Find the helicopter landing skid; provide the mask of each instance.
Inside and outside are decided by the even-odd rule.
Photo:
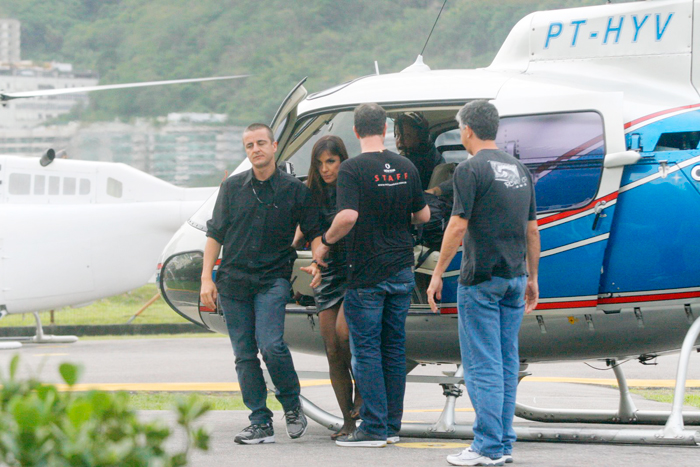
[[[0,349],[13,349],[21,347],[21,343],[38,344],[61,343],[75,343],[79,338],[75,336],[60,336],[44,334],[42,325],[38,312],[33,313],[36,323],[36,335],[32,336],[10,337],[4,337],[0,338]]]
[[[643,423],[647,424],[666,423],[663,429],[641,428],[587,428],[520,426],[514,427],[518,440],[526,441],[611,444],[667,445],[686,445],[697,446],[700,442],[700,431],[684,429],[684,418],[682,411],[688,363],[695,342],[700,332],[700,319],[697,319],[688,331],[681,350],[672,409],[671,413],[641,411],[637,410],[631,398],[624,375],[617,365],[613,364],[620,388],[620,405],[617,412],[585,411],[566,411],[555,409],[536,409],[518,404],[515,415],[535,421],[563,423]],[[453,377],[441,377],[407,376],[407,382],[437,382],[443,387],[446,403],[436,424],[420,423],[403,423],[399,436],[406,437],[452,439],[469,439],[474,437],[473,426],[455,423],[455,401],[462,393],[463,375],[461,366]],[[304,397],[300,396],[305,415],[330,430],[337,431],[344,425],[342,419],[320,408]],[[699,416],[693,412],[687,416],[689,424],[696,424]],[[265,371],[265,377],[269,387],[273,388],[269,375]],[[309,377],[319,377],[319,372],[310,372]],[[521,370],[521,377],[526,376],[525,372]],[[307,376],[301,371],[299,377]]]

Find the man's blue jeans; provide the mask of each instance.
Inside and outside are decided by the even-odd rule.
[[[290,282],[285,279],[277,279],[270,288],[259,293],[243,292],[234,296],[219,295],[235,357],[236,370],[244,403],[252,412],[249,418],[252,424],[260,424],[271,423],[273,414],[266,406],[267,389],[257,354],[259,349],[277,391],[276,396],[286,412],[299,406],[300,386],[289,349],[283,340],[285,316],[285,308],[290,292]]]
[[[524,299],[526,275],[511,279],[494,277],[490,280],[473,286],[458,285],[459,334],[461,353],[467,389],[477,417],[474,426],[474,441],[470,448],[479,454],[495,459],[511,453],[516,436],[512,426],[514,416],[519,367],[518,335],[524,312]]]
[[[372,287],[347,289],[344,303],[346,319],[349,327],[353,371],[357,386],[363,399],[363,403],[360,413],[362,419],[361,430],[375,439],[385,439],[389,435],[397,434],[401,426],[406,377],[405,338],[405,322],[415,282],[413,269],[408,267]]]

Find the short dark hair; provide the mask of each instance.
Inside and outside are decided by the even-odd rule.
[[[477,100],[468,103],[460,109],[457,114],[456,119],[461,128],[468,126],[480,140],[495,140],[497,135],[499,123],[499,116],[496,107],[492,104],[485,100]]]
[[[255,131],[262,129],[266,130],[268,135],[271,142],[275,141],[273,133],[270,127],[267,125],[263,123],[254,123],[250,125],[244,130],[243,134],[250,132]]]
[[[365,103],[357,107],[354,112],[354,126],[360,138],[377,135],[382,135],[384,131],[386,123],[386,112],[382,107],[375,103]]]

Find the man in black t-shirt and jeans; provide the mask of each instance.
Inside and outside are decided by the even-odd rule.
[[[523,315],[532,311],[538,302],[538,286],[537,279],[540,245],[536,216],[534,185],[528,169],[517,159],[498,149],[495,142],[500,118],[495,107],[486,101],[474,101],[464,106],[457,115],[463,145],[474,157],[459,164],[454,174],[454,204],[451,218],[443,238],[440,255],[428,289],[428,299],[433,311],[437,311],[436,298],[441,298],[442,276],[463,241],[463,253],[457,294],[460,346],[466,386],[475,411],[474,442],[461,453],[446,457],[449,463],[455,465],[500,465],[513,461],[512,451],[516,436],[512,426],[519,369],[518,334]]]
[[[322,266],[329,246],[346,237],[347,241],[349,279],[344,303],[346,319],[350,330],[354,378],[364,402],[360,414],[363,421],[358,430],[337,440],[336,445],[351,447],[381,447],[397,441],[402,419],[406,374],[405,343],[405,322],[414,286],[412,225],[426,222],[431,214],[424,200],[419,172],[408,159],[387,150],[384,145],[386,130],[386,112],[378,104],[362,104],[354,112],[354,129],[363,153],[342,163],[337,181],[337,214],[330,228],[322,235],[322,243],[315,248],[314,259]]]

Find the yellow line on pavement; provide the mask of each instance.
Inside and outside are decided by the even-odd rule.
[[[214,383],[210,382],[196,383],[190,382],[188,383],[98,383],[76,384],[71,390],[76,391],[100,390],[107,391],[141,391],[164,392],[186,392],[190,391],[213,392],[240,392],[240,384],[231,382],[225,383]],[[524,378],[524,382],[541,383],[561,383],[590,384],[594,385],[616,387],[618,382],[614,379],[581,378],[561,377],[531,377]],[[631,379],[627,381],[629,387],[636,388],[675,388],[675,380]],[[319,379],[315,380],[300,380],[301,387],[313,387],[330,385],[330,379]],[[685,388],[700,388],[700,380],[687,380]],[[443,409],[427,409],[423,410],[413,409],[404,412],[441,412]],[[59,390],[66,391],[70,389],[66,384],[57,384]],[[457,409],[457,411],[474,411],[469,407],[468,409]]]
[[[528,376],[522,381],[527,382],[562,383],[589,384],[607,386],[613,386],[617,387],[617,379],[583,378],[559,377],[532,377]],[[629,387],[636,387],[673,388],[676,384],[676,380],[644,379],[628,379],[627,383]],[[700,388],[700,380],[686,380],[685,388]]]
[[[104,391],[140,391],[163,392],[186,392],[190,391],[213,392],[240,392],[240,384],[231,382],[232,383],[98,383],[76,384],[71,389],[68,385],[62,384],[56,384],[57,388],[61,391],[66,391],[70,390],[77,391],[99,390]],[[304,380],[300,382],[302,387],[307,387],[329,385],[331,380]]]

